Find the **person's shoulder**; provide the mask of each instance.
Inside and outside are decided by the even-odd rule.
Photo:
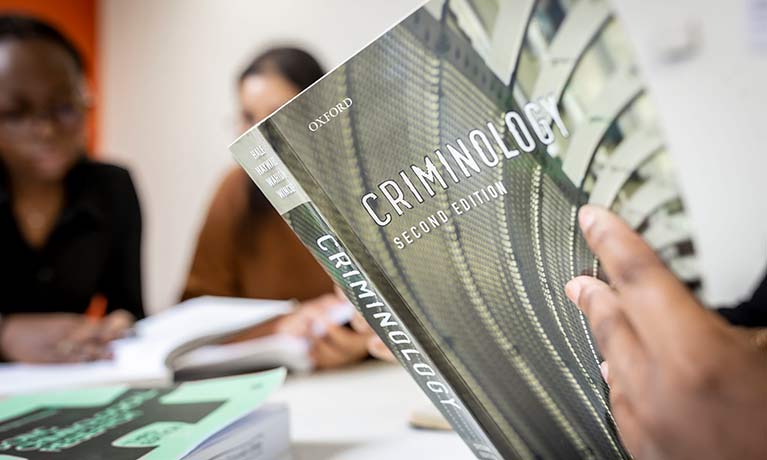
[[[238,166],[231,168],[222,178],[219,188],[224,189],[241,192],[246,189],[250,179],[248,177],[244,170]]]
[[[78,176],[92,185],[101,185],[110,188],[124,188],[126,187],[133,188],[133,182],[130,173],[127,168],[114,164],[91,159],[87,159],[80,162],[75,168]]]
[[[127,168],[114,164],[92,159],[82,159],[73,169],[68,177],[69,187],[76,195],[100,208],[107,208],[120,213],[129,211],[131,216],[139,206],[137,193],[131,176]]]
[[[214,201],[224,201],[234,206],[243,206],[247,201],[250,179],[244,171],[239,167],[233,167],[225,174],[219,183]]]
[[[204,226],[206,228],[213,228],[221,226],[228,226],[240,221],[247,215],[248,201],[248,183],[249,179],[245,173],[239,168],[233,168],[226,173],[219,181],[214,193],[210,199],[208,208],[207,217]]]

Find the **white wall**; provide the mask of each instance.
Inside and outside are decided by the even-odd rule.
[[[172,305],[181,288],[199,225],[216,184],[225,170],[233,165],[226,147],[235,136],[234,80],[239,69],[255,53],[274,43],[296,43],[315,53],[331,69],[419,5],[421,0],[232,0],[224,1],[206,0],[103,0],[101,31],[103,94],[103,148],[105,155],[131,167],[141,195],[145,219],[145,279],[148,310],[153,311]],[[763,129],[763,104],[767,99],[767,50],[756,45],[750,30],[764,30],[767,26],[750,24],[748,7],[759,0],[648,0],[641,2],[618,0],[617,5],[634,41],[665,124],[682,185],[692,215],[710,300],[723,301],[746,295],[760,275],[767,255],[767,215],[763,201],[767,194],[767,129]],[[670,43],[685,47],[690,28],[698,41],[689,57],[673,63],[663,59]]]
[[[765,107],[767,101],[767,15],[756,15],[761,0],[615,0],[616,6],[634,42],[655,103],[658,107],[692,223],[705,280],[707,300],[713,303],[729,302],[748,295],[763,275],[767,254],[767,138]]]
[[[199,227],[212,194],[223,173],[234,165],[226,147],[235,138],[236,104],[234,82],[239,71],[256,53],[273,44],[297,44],[314,53],[328,69],[339,64],[422,3],[418,0],[363,1],[359,0],[223,0],[103,0],[100,27],[102,85],[102,149],[104,158],[126,165],[131,169],[141,197],[144,217],[144,276],[146,308],[151,312],[173,305],[182,287]]]

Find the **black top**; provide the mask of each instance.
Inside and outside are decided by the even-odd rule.
[[[721,308],[716,311],[720,314],[732,324],[737,326],[752,327],[767,327],[767,277],[765,277],[758,288],[754,292],[750,300],[741,304],[734,308]]]
[[[72,168],[65,180],[65,205],[46,243],[39,249],[32,248],[23,237],[15,219],[5,178],[0,173],[0,295],[0,314],[24,312],[85,312],[94,295],[99,294],[106,297],[108,312],[121,308],[129,311],[139,318],[144,317],[141,291],[140,262],[141,218],[138,200],[129,172],[119,167],[83,159]]]

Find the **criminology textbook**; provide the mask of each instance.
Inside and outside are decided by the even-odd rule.
[[[599,264],[588,248],[577,225],[577,209],[586,202],[608,206],[642,234],[680,278],[695,287],[699,279],[687,216],[670,168],[664,139],[650,95],[646,92],[629,41],[607,0],[433,0],[424,5],[234,142],[230,148],[239,163],[346,294],[479,459],[610,459],[630,457],[620,442],[608,403],[608,389],[599,372],[600,356],[584,317],[562,292],[567,281],[580,274],[599,275]]]

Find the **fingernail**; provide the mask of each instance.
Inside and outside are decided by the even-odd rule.
[[[608,381],[609,371],[609,367],[607,361],[603,361],[600,365],[600,369],[602,376],[605,381]]]
[[[587,233],[590,227],[594,224],[596,217],[595,213],[592,207],[588,205],[584,205],[586,206],[581,207],[578,214],[580,227],[583,233]]]
[[[567,296],[572,302],[577,304],[581,288],[580,282],[578,282],[575,278],[566,284],[565,288],[565,292]]]

